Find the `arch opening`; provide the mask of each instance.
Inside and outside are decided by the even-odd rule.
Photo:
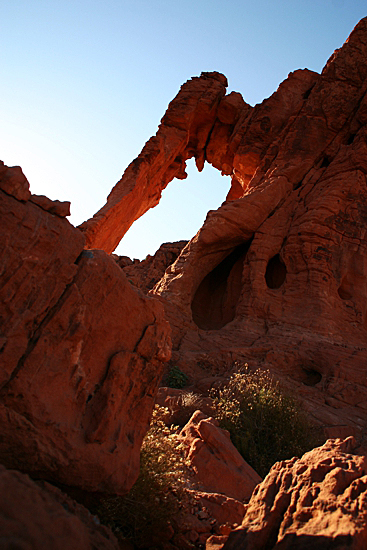
[[[195,323],[200,329],[207,330],[219,330],[235,318],[237,304],[241,293],[243,264],[247,253],[251,245],[252,239],[238,246],[231,252],[209,273],[204,278],[200,284],[193,298],[191,306],[193,319]]]
[[[284,283],[286,278],[287,270],[285,265],[279,254],[275,254],[269,261],[266,269],[265,278],[268,288],[273,289],[277,289],[281,287]]]

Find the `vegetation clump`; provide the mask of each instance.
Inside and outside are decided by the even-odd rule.
[[[229,431],[233,443],[247,462],[264,478],[273,464],[279,461],[302,455],[321,443],[320,431],[312,425],[296,400],[281,389],[278,382],[271,377],[269,371],[258,370],[251,372],[247,364],[230,378],[228,385],[214,392],[215,415],[219,422],[221,427]]]
[[[120,540],[129,539],[137,548],[147,548],[153,546],[155,535],[159,539],[172,530],[171,522],[185,502],[185,494],[184,490],[188,482],[189,472],[174,426],[167,427],[164,420],[169,413],[167,409],[156,405],[154,410],[150,427],[143,441],[140,462],[140,474],[135,484],[127,495],[103,498],[97,512],[101,522],[109,526]]]
[[[181,370],[178,366],[173,366],[168,373],[168,374],[166,378],[166,383],[168,387],[178,389],[182,389],[187,383],[188,379],[187,375],[183,372]]]

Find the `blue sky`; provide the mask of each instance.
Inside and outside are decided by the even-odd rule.
[[[205,71],[216,70],[225,74],[229,82],[229,91],[239,91],[252,106],[272,94],[290,71],[305,67],[320,72],[332,52],[342,45],[357,22],[367,14],[367,2],[356,0],[250,0],[180,0],[71,0],[14,0],[1,3],[0,66],[2,75],[0,89],[0,157],[7,165],[21,165],[34,193],[44,194],[53,199],[71,200],[71,222],[77,225],[94,214],[104,203],[111,188],[120,178],[127,165],[136,157],[150,136],[154,134],[169,102],[177,93],[182,82]],[[191,238],[200,227],[208,210],[217,208],[224,199],[229,188],[229,180],[207,164],[202,174],[196,172],[193,162],[189,162],[187,180],[174,180],[165,190],[160,204],[135,222],[117,249],[120,254],[141,258],[153,253],[162,242]]]

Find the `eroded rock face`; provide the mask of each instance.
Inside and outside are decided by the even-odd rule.
[[[339,439],[327,441],[324,445],[307,453],[300,459],[295,458],[291,460],[275,464],[263,482],[257,486],[251,498],[241,527],[231,533],[226,544],[216,547],[228,550],[234,549],[253,550],[271,549],[288,550],[298,550],[306,548],[319,549],[339,549],[364,550],[367,544],[367,492],[366,457],[351,454],[355,441],[351,437],[343,441]]]
[[[254,488],[261,480],[260,476],[247,464],[232,443],[228,432],[220,428],[216,420],[207,416],[200,411],[196,411],[180,433],[183,443],[187,448],[187,459],[195,474],[194,481],[202,486],[206,492],[221,493],[239,501],[249,498]]]
[[[85,235],[87,248],[102,248],[109,253],[113,251],[134,221],[159,202],[163,190],[173,178],[184,179],[188,176],[185,171],[187,159],[194,157],[199,171],[203,169],[205,158],[205,149],[209,134],[215,121],[219,104],[225,93],[228,79],[219,73],[202,73],[200,78],[196,77],[185,83],[176,97],[171,103],[161,122],[157,134],[148,141],[139,156],[129,165],[121,179],[112,190],[108,197],[107,202],[93,217],[79,226]]]
[[[188,241],[177,241],[179,242],[167,243],[162,244],[153,256],[149,255],[142,261],[135,259],[133,261],[126,257],[114,256],[117,262],[123,270],[129,281],[146,293],[153,288],[162,277],[165,271],[170,265],[174,263]]]
[[[169,106],[156,136],[150,140],[113,190],[105,207],[81,227],[90,246],[97,244],[110,252],[132,220],[158,201],[161,190],[173,177],[183,177],[185,160],[194,155],[200,170],[205,160],[232,178],[232,186],[226,201],[218,210],[210,212],[200,232],[185,246],[180,255],[151,292],[162,299],[173,330],[174,363],[191,375],[190,382],[209,375],[201,367],[200,356],[207,355],[215,363],[222,356],[222,369],[218,366],[217,375],[228,371],[228,363],[247,361],[251,366],[270,368],[301,397],[318,422],[323,424],[329,437],[361,434],[367,419],[365,369],[367,358],[367,256],[366,251],[367,95],[367,21],[365,17],[356,27],[343,47],[332,55],[320,75],[307,69],[292,72],[272,96],[254,107],[248,106],[237,92],[224,96],[226,79],[217,73],[207,73],[186,83]]]
[[[242,104],[237,96],[229,96],[221,101],[233,115],[226,119],[218,115],[206,149],[206,158],[225,173],[232,174],[232,197],[218,209],[209,213],[201,230],[186,246],[177,260],[167,271],[151,293],[161,296],[173,330],[175,364],[191,375],[191,382],[209,375],[200,365],[200,356],[223,357],[222,373],[228,371],[228,363],[247,362],[254,367],[270,368],[302,398],[315,419],[323,424],[329,437],[362,434],[367,418],[367,388],[365,375],[367,360],[367,244],[366,240],[367,208],[366,176],[367,172],[367,94],[367,21],[366,17],[357,26],[344,46],[331,57],[321,75],[306,70],[293,72],[272,96],[254,109]]]
[[[17,549],[22,550],[40,549],[71,550],[118,550],[119,546],[115,537],[109,529],[99,524],[98,518],[92,515],[82,506],[69,498],[56,488],[46,483],[36,484],[27,476],[19,472],[7,470],[0,464],[0,490],[2,497],[0,501],[0,543],[3,550]]]
[[[170,356],[170,328],[165,320],[161,304],[145,296],[130,284],[117,263],[102,250],[83,251],[84,239],[82,233],[63,219],[24,196],[21,201],[9,194],[10,186],[6,193],[0,190],[0,256],[1,260],[0,319],[0,461],[8,467],[19,469],[36,476],[93,491],[124,492],[130,488],[138,474],[140,446],[148,426],[156,392],[164,363]],[[19,196],[18,184],[13,192]]]

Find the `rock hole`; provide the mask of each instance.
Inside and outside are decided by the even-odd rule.
[[[207,330],[218,330],[233,320],[235,316],[237,303],[239,299],[242,287],[241,283],[243,267],[243,263],[252,241],[252,239],[234,248],[228,256],[208,274],[204,278],[200,284],[193,298],[191,306],[193,319],[195,323],[200,329]]]
[[[348,137],[347,144],[348,145],[352,144],[356,136],[356,134],[352,134]]]
[[[308,99],[313,88],[313,86],[307,90],[303,95],[304,100],[305,99]]]
[[[322,378],[322,376],[319,372],[312,368],[302,367],[302,380],[301,380],[304,385],[310,386],[314,386],[320,382]]]
[[[302,184],[302,181],[300,181],[300,182],[296,184],[293,188],[293,190],[296,190],[300,188]]]
[[[322,168],[327,167],[330,165],[330,160],[328,156],[326,155],[324,155],[322,162],[320,167]]]
[[[265,276],[266,283],[269,289],[277,289],[281,287],[285,281],[287,272],[286,267],[279,254],[277,254],[269,260],[266,271]]]
[[[353,296],[352,292],[353,286],[353,281],[351,281],[349,276],[347,275],[345,276],[344,276],[340,285],[337,291],[339,296],[343,300],[351,300]]]
[[[89,394],[87,398],[86,403],[90,402],[91,398],[92,400],[93,394]]]

